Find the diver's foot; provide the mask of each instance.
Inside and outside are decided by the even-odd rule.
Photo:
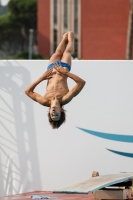
[[[63,41],[64,39],[67,44],[68,40],[68,32],[66,32],[63,36]]]
[[[72,40],[73,42],[74,38],[74,32],[70,31],[68,33],[68,41]]]

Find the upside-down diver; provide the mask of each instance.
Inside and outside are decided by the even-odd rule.
[[[63,35],[63,38],[57,48],[55,52],[51,57],[49,61],[47,71],[26,89],[25,92],[30,98],[44,106],[50,107],[48,115],[49,123],[51,124],[52,128],[59,128],[62,123],[65,122],[66,118],[65,111],[63,108],[64,105],[68,103],[76,96],[77,96],[84,86],[85,85],[85,81],[76,75],[71,73],[70,74],[71,66],[71,56],[73,53],[73,51],[74,33],[70,31]],[[45,94],[42,96],[34,91],[35,87],[44,80],[47,80],[47,85]],[[74,80],[76,84],[71,90],[69,90],[67,82],[68,77]]]

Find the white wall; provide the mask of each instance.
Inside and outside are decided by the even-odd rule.
[[[54,190],[72,183],[89,178],[95,169],[101,174],[108,174],[122,172],[122,171],[129,172],[133,171],[133,157],[126,157],[110,152],[106,148],[122,152],[133,153],[133,143],[120,142],[105,139],[91,135],[76,128],[77,126],[83,128],[96,131],[109,133],[129,135],[133,136],[133,61],[73,61],[72,68],[72,72],[86,80],[86,84],[81,93],[68,104],[64,107],[67,111],[67,122],[57,130],[53,130],[49,125],[47,118],[47,114],[48,108],[43,107],[37,103],[28,98],[24,93],[25,88],[32,82],[38,78],[46,69],[48,61],[0,61],[0,196],[35,190]],[[45,92],[46,82],[42,82],[35,90],[42,95]],[[74,81],[68,80],[70,88],[74,85]]]

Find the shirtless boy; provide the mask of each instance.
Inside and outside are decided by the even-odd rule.
[[[70,74],[71,66],[71,55],[73,52],[73,47],[74,33],[69,31],[69,32],[64,34],[62,40],[58,46],[55,52],[52,56],[49,61],[49,64],[46,72],[38,79],[29,86],[25,91],[26,95],[28,95],[30,98],[44,106],[50,107],[48,115],[49,121],[53,129],[54,128],[59,128],[62,123],[65,122],[65,111],[62,106],[68,103],[81,91],[85,84],[85,81],[76,75],[71,73]],[[45,80],[47,80],[47,84],[46,93],[42,96],[34,91],[35,87],[41,82]],[[67,84],[67,79],[68,77],[74,80],[76,84],[70,91]]]

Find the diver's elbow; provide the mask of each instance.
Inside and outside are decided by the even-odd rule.
[[[86,81],[83,80],[82,83],[83,87],[86,83]]]
[[[29,91],[27,89],[24,91],[27,96],[29,96]]]

